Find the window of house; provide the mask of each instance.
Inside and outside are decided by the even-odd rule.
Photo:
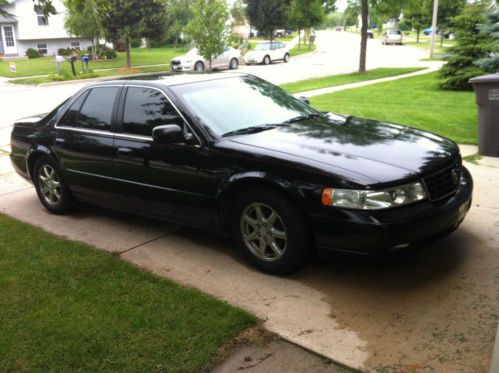
[[[146,136],[152,136],[152,131],[154,127],[167,124],[177,124],[182,127],[183,121],[179,114],[162,92],[152,89],[145,88],[129,87],[127,91],[123,119],[123,132],[131,134]]]
[[[9,47],[14,47],[15,45],[13,31],[12,26],[4,26],[3,29],[5,34],[5,38],[6,46]]]
[[[71,106],[61,119],[60,125],[84,129],[110,131],[113,109],[116,96],[119,89],[118,87],[99,87],[92,89],[78,98]]]
[[[78,41],[72,41],[71,44],[71,48],[73,49],[80,50],[80,42]]]
[[[45,16],[41,10],[36,10],[37,15],[38,25],[45,26],[46,26],[49,24],[48,21],[48,17]]]
[[[40,54],[45,55],[48,53],[47,46],[47,44],[45,43],[37,43],[37,49]]]

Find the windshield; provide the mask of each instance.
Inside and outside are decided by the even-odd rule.
[[[241,76],[181,85],[171,86],[171,88],[211,131],[220,136],[250,127],[277,124],[281,124],[297,117],[321,114],[280,88],[258,78],[250,76]]]
[[[194,56],[198,55],[198,49],[196,48],[192,48],[194,49],[189,50],[186,55],[190,56]]]
[[[256,51],[265,51],[270,49],[270,44],[268,43],[260,43],[262,44],[257,44],[254,49]]]

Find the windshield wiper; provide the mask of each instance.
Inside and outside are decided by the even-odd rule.
[[[285,121],[284,123],[293,123],[298,122],[304,120],[318,118],[322,116],[322,114],[317,113],[315,114],[311,114],[301,115],[290,119]]]
[[[279,123],[277,124],[267,124],[252,126],[228,132],[224,134],[223,133],[223,137],[236,135],[243,134],[248,134],[255,133],[275,128],[286,124],[284,123]]]

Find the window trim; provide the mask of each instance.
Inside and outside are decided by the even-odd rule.
[[[190,132],[194,135],[198,142],[198,143],[193,146],[201,146],[203,143],[198,135],[179,109],[162,89],[155,87],[143,85],[127,84],[120,85],[116,84],[111,85],[94,86],[85,88],[80,94],[74,96],[67,104],[66,108],[54,124],[54,128],[57,129],[92,134],[111,136],[120,138],[140,140],[153,141],[152,137],[129,134],[116,131],[118,130],[122,130],[122,122],[125,99],[126,98],[123,94],[123,90],[129,87],[153,89],[158,91],[163,94],[185,123],[189,128]],[[62,126],[58,124],[62,118],[67,112],[76,100],[77,100],[84,94],[94,88],[106,88],[109,87],[116,87],[120,88],[117,107],[121,112],[121,117],[119,113],[113,113],[113,118],[116,114],[115,127],[111,122],[111,130],[109,131],[86,129],[68,126]]]
[[[37,16],[37,20],[38,26],[49,26],[49,20],[47,16],[42,12],[38,11],[35,11],[35,12]],[[40,24],[40,19],[41,19],[45,20],[41,23]]]
[[[48,43],[44,42],[40,42],[42,43],[37,43],[36,45],[37,47],[37,51],[42,54],[45,55],[49,54],[48,53]],[[38,47],[41,45],[45,45],[45,47],[43,48]],[[40,52],[41,48],[43,50],[45,50],[45,52]]]

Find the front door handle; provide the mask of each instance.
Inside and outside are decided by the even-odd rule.
[[[118,155],[122,155],[127,156],[131,155],[133,151],[131,148],[127,148],[121,147],[117,149],[117,151]]]
[[[65,141],[65,139],[63,138],[55,138],[55,143],[58,144],[63,144]]]

